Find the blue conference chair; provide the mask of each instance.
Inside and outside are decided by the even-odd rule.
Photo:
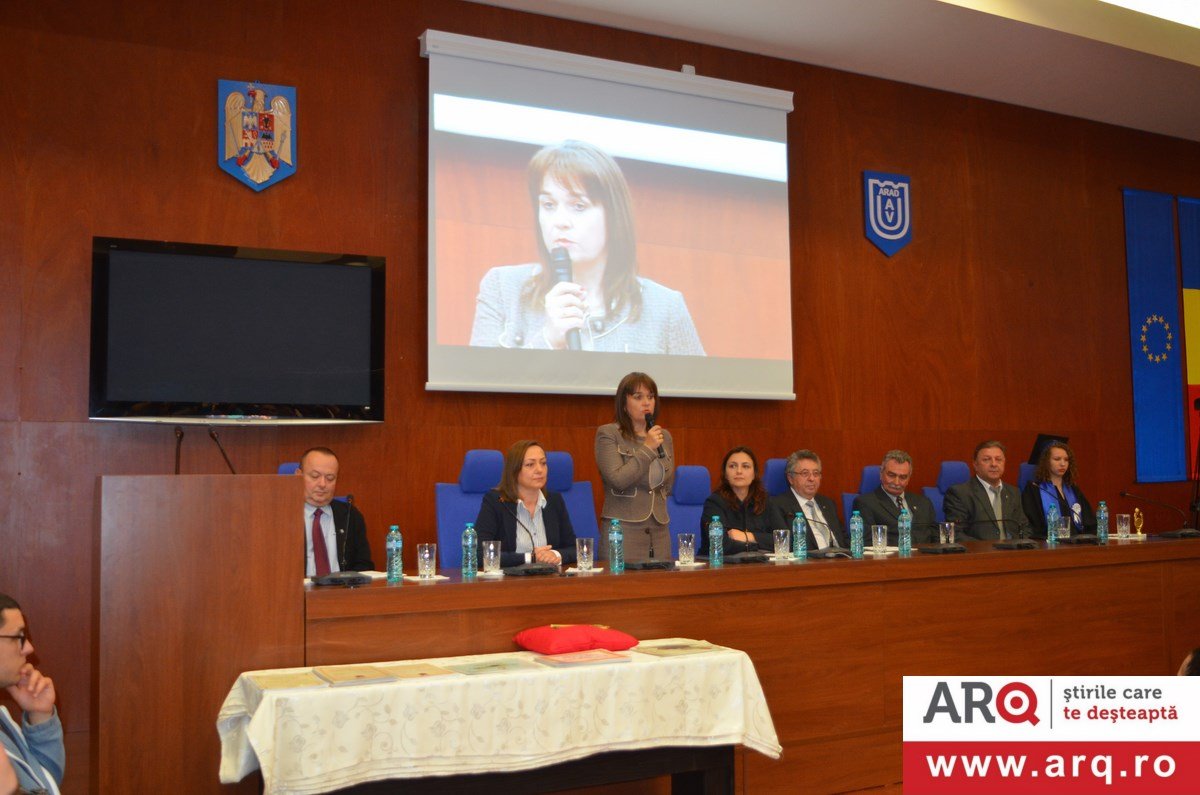
[[[1025,487],[1034,477],[1037,468],[1037,464],[1031,464],[1027,462],[1022,462],[1019,468],[1019,478],[1018,489],[1023,491]]]
[[[547,488],[562,494],[576,537],[598,538],[599,534],[592,483],[588,481],[573,481],[573,459],[570,453],[561,451],[550,451],[546,453],[548,469]]]
[[[443,568],[460,568],[462,560],[462,534],[465,524],[476,520],[485,493],[499,484],[503,469],[503,454],[497,449],[474,449],[466,452],[458,483],[435,483],[435,494],[439,566]]]
[[[763,475],[763,483],[770,496],[774,496],[785,493],[789,490],[786,474],[786,458],[772,458],[767,460]]]
[[[672,547],[672,557],[678,557],[678,533],[689,532],[697,534],[696,544],[699,549],[703,506],[712,489],[712,483],[710,474],[706,467],[698,465],[680,465],[676,469],[672,492],[667,499]]]
[[[880,487],[880,466],[874,464],[863,467],[858,493],[842,493],[843,507],[843,515],[847,523],[853,511],[853,502],[859,495],[872,492]]]
[[[923,492],[933,504],[938,522],[945,521],[944,508],[944,496],[950,487],[956,485],[967,482],[970,478],[970,469],[966,461],[943,461],[940,465],[939,476],[935,487],[923,487]]]

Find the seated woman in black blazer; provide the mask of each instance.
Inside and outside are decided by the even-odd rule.
[[[485,494],[475,525],[479,541],[501,540],[501,565],[507,567],[529,562],[556,564],[573,564],[576,556],[575,535],[562,495],[544,489],[548,472],[546,455],[542,446],[534,440],[523,440],[515,443],[507,452],[500,486]]]
[[[726,555],[756,548],[770,552],[774,551],[767,492],[761,481],[756,457],[749,448],[740,446],[732,449],[725,455],[722,466],[721,485],[706,500],[700,522],[698,555],[708,555],[708,527],[713,515],[720,517],[725,530],[723,550]]]
[[[1078,475],[1074,453],[1065,442],[1054,441],[1047,445],[1043,450],[1033,479],[1025,485],[1022,495],[1022,507],[1033,529],[1032,535],[1036,538],[1047,538],[1046,512],[1052,503],[1057,505],[1060,517],[1065,517],[1071,520],[1073,534],[1097,532],[1097,520],[1092,507],[1076,482]]]

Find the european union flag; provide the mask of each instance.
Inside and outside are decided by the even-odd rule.
[[[1134,411],[1136,478],[1139,483],[1187,480],[1187,472],[1183,398],[1184,394],[1180,313],[1180,282],[1178,273],[1173,195],[1126,189],[1124,199]]]

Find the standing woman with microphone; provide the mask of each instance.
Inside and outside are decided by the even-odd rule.
[[[675,469],[672,436],[656,423],[661,403],[655,381],[647,373],[631,372],[622,379],[615,393],[615,422],[598,427],[595,440],[595,454],[602,481],[603,494],[601,538],[607,539],[607,528],[611,519],[619,519],[623,530],[626,561],[641,561],[649,559],[652,548],[656,560],[670,560],[671,544],[666,499],[672,490]]]
[[[1022,494],[1022,507],[1033,529],[1033,538],[1047,538],[1046,512],[1053,503],[1058,506],[1059,515],[1072,521],[1072,534],[1095,533],[1097,528],[1097,520],[1091,505],[1076,482],[1078,474],[1073,452],[1065,442],[1053,441],[1042,450],[1034,477],[1025,487]]]

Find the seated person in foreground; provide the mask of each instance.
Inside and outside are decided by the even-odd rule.
[[[304,522],[306,541],[306,577],[318,577],[341,571],[374,571],[364,518],[357,509],[345,502],[333,498],[339,471],[339,460],[332,450],[322,447],[308,449],[301,457],[297,474],[303,478],[305,491]]]
[[[52,680],[41,673],[27,659],[34,651],[23,614],[17,602],[5,594],[0,594],[0,684],[20,709],[19,721],[13,718],[5,707],[0,706],[0,754],[9,762],[11,769],[3,771],[0,781],[5,783],[7,791],[12,791],[13,779],[21,792],[58,792],[63,778],[65,766],[65,751],[62,725],[55,707],[56,693]]]
[[[938,531],[935,511],[929,498],[921,494],[905,490],[913,472],[913,460],[907,452],[900,450],[892,450],[885,454],[880,469],[880,487],[870,493],[862,494],[855,498],[852,509],[860,512],[864,522],[864,542],[869,543],[872,525],[887,525],[887,545],[897,547],[899,542],[898,523],[901,508],[908,508],[912,522],[912,542],[913,546],[938,541]]]
[[[817,493],[820,487],[822,475],[822,467],[820,457],[812,450],[798,450],[789,456],[786,463],[786,475],[790,490],[770,498],[769,511],[773,513],[770,522],[771,528],[791,528],[796,512],[801,512],[806,520],[808,550],[820,551],[831,546],[845,548],[849,546],[838,518],[836,504],[829,498]]]
[[[1023,510],[1032,528],[1032,537],[1042,539],[1047,537],[1046,513],[1052,505],[1057,506],[1059,516],[1071,520],[1072,534],[1095,533],[1097,528],[1097,520],[1091,505],[1076,482],[1078,474],[1073,451],[1063,442],[1055,441],[1045,446],[1041,454],[1033,479],[1027,483],[1022,493],[1022,504]]]
[[[508,567],[530,562],[567,565],[575,563],[575,535],[562,495],[545,489],[548,473],[546,454],[542,446],[534,440],[523,440],[515,443],[507,452],[500,486],[485,494],[475,525],[479,541],[501,540],[501,566]]]
[[[756,549],[773,551],[772,530],[770,526],[771,513],[767,510],[768,494],[759,477],[757,459],[748,447],[736,447],[725,454],[720,487],[708,497],[702,510],[698,555],[709,555],[708,525],[714,515],[719,517],[725,529],[723,548],[725,555]]]

